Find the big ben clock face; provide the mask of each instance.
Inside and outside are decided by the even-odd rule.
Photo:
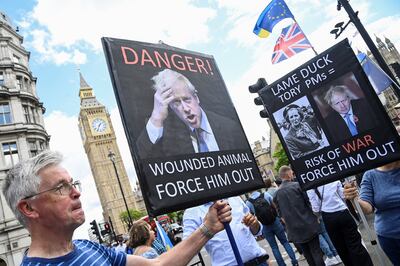
[[[101,133],[105,131],[107,127],[107,125],[106,121],[100,118],[97,118],[92,121],[92,127],[95,132],[97,132]]]

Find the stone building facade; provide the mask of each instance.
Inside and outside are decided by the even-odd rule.
[[[45,109],[39,99],[36,90],[36,80],[29,68],[29,63],[30,53],[22,46],[23,38],[12,24],[10,20],[6,14],[0,12],[0,146],[1,150],[0,155],[0,184],[2,188],[8,170],[19,161],[29,158],[48,148],[49,136],[46,132],[44,125],[43,116]],[[0,196],[0,266],[7,265],[13,266],[21,263],[24,252],[30,244],[31,240],[28,231],[24,229],[16,219],[6,202],[4,196],[1,191]]]

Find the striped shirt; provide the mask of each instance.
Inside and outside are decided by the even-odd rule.
[[[71,252],[63,256],[49,259],[46,258],[32,257],[25,256],[21,264],[23,266],[39,266],[46,265],[50,266],[61,265],[77,266],[88,265],[101,265],[126,266],[126,254],[122,252],[118,252],[110,248],[105,247],[95,242],[87,240],[73,240],[74,250]]]

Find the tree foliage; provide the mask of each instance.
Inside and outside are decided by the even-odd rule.
[[[184,211],[178,211],[170,213],[167,214],[171,220],[181,222],[183,218],[183,215]]]
[[[289,160],[281,143],[277,143],[275,152],[274,153],[272,156],[277,159],[274,169],[278,172],[280,167],[284,165],[289,165]]]
[[[129,212],[130,214],[133,221],[139,220],[141,218],[147,215],[146,212],[137,210],[135,209],[129,209]],[[120,213],[120,218],[123,223],[127,226],[129,225],[129,218],[128,213],[127,211],[123,211],[125,212]]]

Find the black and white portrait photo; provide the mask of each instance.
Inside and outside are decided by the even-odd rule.
[[[326,138],[325,134],[315,116],[314,111],[306,97],[303,97],[298,100],[288,105],[274,113],[274,117],[276,121],[280,121],[278,125],[287,147],[293,160],[295,160],[299,158],[312,153],[324,147],[329,146],[329,144]]]

